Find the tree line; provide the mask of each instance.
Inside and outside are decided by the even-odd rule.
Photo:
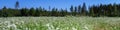
[[[112,4],[105,4],[107,5],[103,4],[105,5],[102,4],[98,5],[94,5],[90,7],[89,6],[90,13],[89,11],[90,16],[98,16],[96,17],[100,16],[104,16],[113,17],[120,17],[120,4],[114,4],[116,3]]]
[[[80,5],[76,6],[70,5],[72,6],[68,9],[64,9],[60,8],[62,9],[54,8],[49,7],[49,9],[41,8],[43,7],[35,8],[29,8],[31,9],[27,8],[23,8],[19,9],[19,2],[17,1],[15,5],[15,8],[14,9],[10,8],[8,8],[5,6],[1,9],[0,10],[0,17],[12,17],[16,16],[14,17],[19,16],[87,16],[98,17],[102,16],[115,17],[120,17],[120,4],[114,4],[116,3],[112,4],[106,4],[94,5],[90,6],[88,10],[86,7],[86,5],[84,2],[82,6]]]

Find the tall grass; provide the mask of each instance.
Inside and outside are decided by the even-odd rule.
[[[0,18],[0,30],[120,30],[120,18],[118,17],[10,17],[6,18]]]

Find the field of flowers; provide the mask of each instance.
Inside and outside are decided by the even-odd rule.
[[[120,17],[12,17],[2,18],[1,16],[0,21],[0,30],[120,30]]]

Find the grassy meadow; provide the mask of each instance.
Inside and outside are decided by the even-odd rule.
[[[0,30],[120,30],[120,17],[76,17],[72,16],[74,17],[70,16],[66,16],[68,17],[9,17],[5,18],[1,17],[0,20]]]

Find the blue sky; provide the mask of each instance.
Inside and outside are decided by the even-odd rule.
[[[5,6],[9,8],[14,8],[15,4],[16,1],[19,1],[20,5],[20,8],[24,8],[24,7],[28,8],[35,7],[41,7],[39,6],[46,8],[47,10],[49,6],[59,8],[68,8],[68,10],[71,5],[76,6],[84,4],[82,3],[85,2],[87,7],[92,5],[95,4],[95,5],[102,4],[106,4],[113,3],[111,4],[115,3],[120,4],[120,0],[4,0],[0,0],[0,7],[1,9],[4,5]]]

